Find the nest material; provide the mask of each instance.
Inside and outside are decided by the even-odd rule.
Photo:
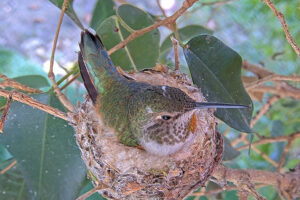
[[[89,171],[91,172],[93,184],[97,187],[101,184],[106,186],[106,189],[99,191],[104,197],[111,199],[182,199],[191,192],[204,185],[211,173],[221,160],[223,152],[223,140],[221,136],[215,129],[216,122],[213,114],[213,110],[204,109],[197,114],[197,126],[195,139],[178,152],[172,155],[163,157],[152,155],[141,149],[126,146],[118,142],[113,129],[105,126],[100,117],[96,112],[91,100],[88,97],[85,102],[78,107],[78,111],[73,117],[77,121],[76,132],[76,139],[81,152],[82,157]],[[141,72],[127,74],[121,71],[119,71],[125,75],[138,81],[145,82],[155,85],[165,85],[179,88],[197,101],[205,101],[198,88],[194,86],[189,78],[179,72],[170,71],[164,66],[159,65],[153,70],[145,70]]]

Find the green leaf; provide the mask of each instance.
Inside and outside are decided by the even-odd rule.
[[[0,162],[2,162],[12,158],[12,156],[3,145],[0,145]]]
[[[227,161],[232,160],[239,156],[240,154],[241,153],[234,148],[232,146],[229,140],[225,137],[223,137],[224,139],[224,152],[223,161]]]
[[[90,25],[93,29],[97,29],[104,20],[109,17],[115,14],[115,12],[113,8],[115,5],[113,1],[111,0],[98,0],[94,8],[94,9],[92,17],[90,24]]]
[[[75,23],[76,24],[82,29],[84,28],[82,24],[76,14],[73,7],[73,0],[69,0],[67,7],[65,13],[66,11],[66,13]],[[61,9],[63,4],[64,0],[48,0],[51,2],[59,8]]]
[[[130,35],[130,31],[137,30],[141,29],[153,24],[154,22],[151,16],[147,13],[142,10],[131,5],[123,4],[118,8],[117,13],[118,16],[112,16],[108,18],[100,25],[96,31],[101,38],[104,45],[106,49],[110,49],[125,39]],[[149,32],[140,37],[139,37],[127,44],[124,48],[117,51],[110,56],[114,64],[121,67],[125,70],[139,70],[147,68],[151,68],[155,66],[157,59],[159,55],[159,44],[160,36],[159,32],[156,28],[155,30]]]
[[[29,200],[29,194],[25,184],[24,178],[17,164],[5,173],[6,174],[0,175],[0,199],[3,200]],[[0,163],[0,170],[4,169],[5,168],[14,161],[10,160],[9,161],[3,162]]]
[[[207,35],[201,35],[194,38],[187,43],[188,47],[183,51],[191,73],[193,82],[200,88],[206,99],[209,102],[231,103],[248,105],[250,109],[217,109],[215,115],[231,127],[244,132],[251,133],[250,122],[253,108],[253,104],[249,96],[243,86],[241,78],[241,70],[242,60],[240,55],[213,36]]]
[[[49,82],[48,81],[45,77],[38,75],[27,75],[25,76],[21,76],[13,78],[16,81],[20,83],[28,86],[34,88],[41,88],[50,86]]]
[[[47,76],[46,72],[44,71],[42,67],[28,60],[18,53],[7,49],[0,48],[0,72],[4,74],[8,77],[14,77],[27,75],[38,74],[38,75]]]
[[[80,157],[79,150],[75,142],[74,131],[72,127],[65,121],[55,117],[37,109],[34,109],[29,106],[17,102],[13,102],[10,109],[10,112],[5,123],[3,134],[0,135],[0,144],[4,145],[18,162],[27,186],[31,196],[36,199],[59,200],[59,199],[68,200],[75,199],[83,181],[86,173],[85,167]],[[62,106],[56,97],[51,93],[44,93],[32,96],[38,101],[56,108],[62,109]]]
[[[202,34],[211,34],[214,32],[202,26],[198,25],[188,25],[184,27],[179,29],[178,28],[178,32],[179,36],[183,43],[185,43],[195,36]],[[169,35],[168,35],[163,42],[160,48],[160,52],[163,53],[169,50],[173,47],[172,42],[170,39],[170,36],[174,36],[174,33],[173,33]]]

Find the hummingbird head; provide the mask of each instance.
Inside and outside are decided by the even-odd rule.
[[[209,103],[205,102],[196,102],[180,89],[167,86],[153,86],[141,91],[141,94],[136,94],[135,102],[136,112],[137,116],[134,120],[134,123],[138,129],[139,137],[139,142],[147,152],[154,154],[163,156],[172,154],[178,151],[186,144],[193,140],[196,134],[198,118],[197,120],[198,112],[202,111],[198,108],[247,108],[247,106],[232,104]]]
[[[136,94],[136,96],[141,96],[135,99],[135,105],[139,105],[138,115],[135,122],[139,129],[140,136],[138,136],[140,144],[150,153],[158,155],[168,155],[174,153],[183,147],[183,145],[192,140],[197,126],[197,120],[196,115],[197,109],[194,109],[196,105],[194,100],[192,99],[180,89],[167,86],[153,86],[144,90],[143,90],[141,95]]]

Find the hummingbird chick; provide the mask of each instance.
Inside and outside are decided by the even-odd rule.
[[[194,133],[197,127],[197,113],[203,108],[248,108],[247,106],[235,104],[196,102],[180,89],[163,85],[161,86],[156,86],[141,82],[138,82],[128,77],[121,75],[114,66],[105,49],[99,37],[86,30],[81,33],[80,50],[78,54],[78,61],[81,75],[88,93],[96,108],[98,113],[106,125],[114,129],[117,135],[119,142],[127,146],[141,146],[149,153],[161,156],[169,155],[177,152],[194,138]]]

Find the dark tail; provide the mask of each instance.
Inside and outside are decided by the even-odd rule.
[[[204,102],[196,102],[196,106],[194,107],[199,108],[228,108],[226,109],[231,108],[235,108],[233,109],[242,108],[249,108],[249,106],[237,104],[220,103],[216,103]]]
[[[95,103],[99,94],[101,90],[105,76],[116,76],[118,75],[117,71],[114,66],[105,49],[101,40],[98,36],[93,34],[87,30],[83,30],[81,34],[81,40],[79,44],[80,48],[80,52],[78,54],[78,61],[80,72],[89,95],[93,102]]]

